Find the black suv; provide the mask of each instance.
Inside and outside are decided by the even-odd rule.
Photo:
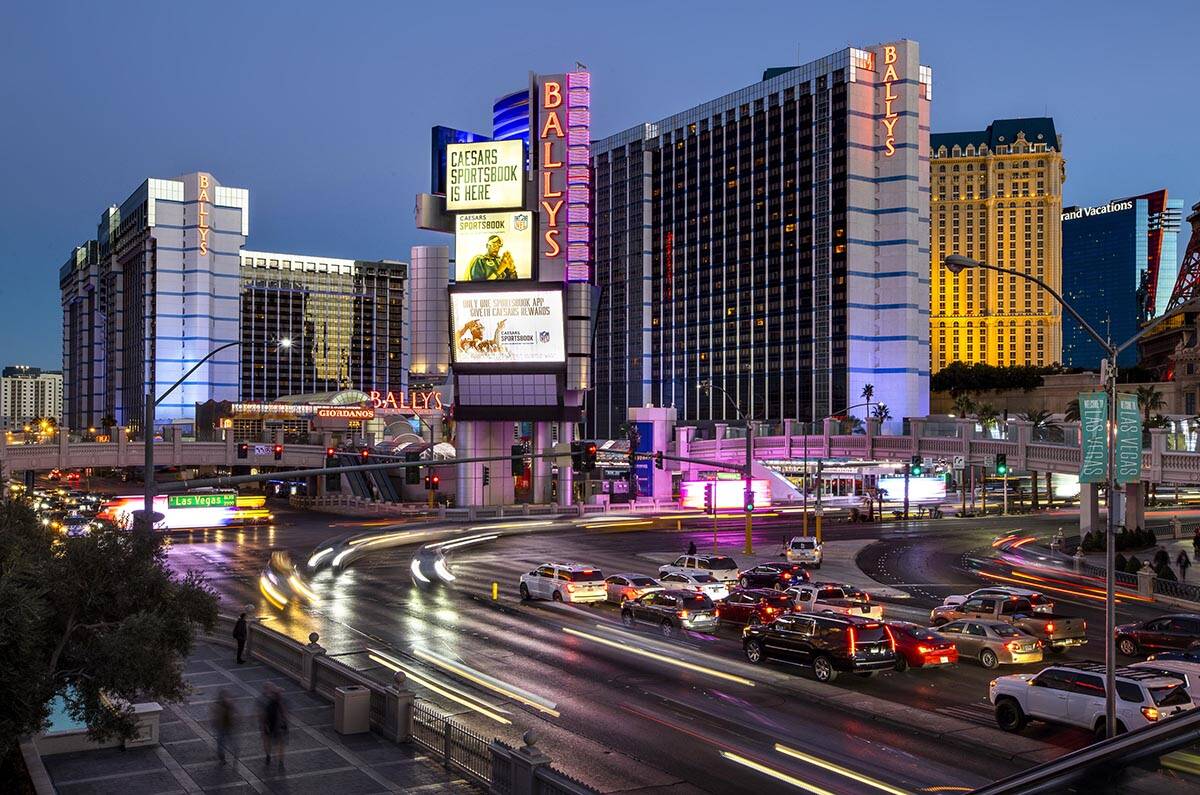
[[[758,664],[769,658],[811,666],[818,681],[833,682],[840,672],[852,672],[864,677],[871,677],[878,671],[894,668],[896,660],[895,642],[890,629],[880,622],[858,617],[827,614],[791,614],[781,616],[770,624],[747,627],[743,633],[743,645],[748,661]]]
[[[631,627],[640,622],[657,626],[662,635],[670,638],[681,629],[704,631],[715,629],[719,624],[713,601],[705,594],[687,590],[664,590],[649,593],[623,603],[620,616],[625,626]]]
[[[743,588],[773,588],[781,590],[810,581],[811,575],[800,564],[787,561],[773,561],[763,563],[742,571],[739,576],[738,583]]]

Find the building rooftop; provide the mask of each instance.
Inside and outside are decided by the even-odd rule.
[[[1008,145],[1016,141],[1020,133],[1024,133],[1025,139],[1030,143],[1044,143],[1056,150],[1060,150],[1059,141],[1053,119],[1049,117],[1032,117],[1028,118],[1002,119],[995,120],[984,130],[963,132],[933,133],[930,137],[931,151],[935,152],[943,145],[950,151],[956,145],[964,149],[970,144],[977,148],[984,146],[993,151],[999,146]]]

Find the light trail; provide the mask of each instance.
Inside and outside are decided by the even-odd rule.
[[[292,588],[306,598],[309,602],[314,604],[318,602],[317,594],[304,583],[295,572],[289,576],[287,581]]]
[[[464,692],[441,686],[415,672],[410,666],[406,666],[380,651],[368,648],[368,658],[393,671],[401,671],[415,683],[471,710],[504,725],[511,725],[512,721],[499,714],[498,708],[476,700]]]
[[[281,610],[285,608],[287,603],[287,598],[276,589],[266,575],[260,575],[259,583],[260,585],[260,590],[272,605]]]
[[[476,684],[555,717],[561,716],[554,703],[535,694],[497,679],[443,656],[422,648],[413,648],[413,654],[423,660],[466,679]]]
[[[434,562],[433,566],[436,574],[444,583],[453,583],[457,578],[449,571],[444,558],[438,557]]]
[[[307,565],[311,568],[315,568],[318,563],[326,556],[333,553],[333,548],[328,547],[313,554],[309,559]]]
[[[423,574],[420,570],[420,560],[415,557],[411,560],[410,569],[413,577],[419,582],[423,584],[429,584],[431,581],[426,577]]]
[[[782,782],[817,795],[836,795],[832,791],[810,784],[790,775],[774,769],[736,753],[723,750],[719,752],[723,758],[771,777]]]
[[[745,685],[751,687],[755,686],[754,682],[746,678],[675,658],[669,657],[640,648],[562,626],[561,628],[565,633],[607,646],[688,670]]]
[[[891,795],[910,795],[907,790],[900,789],[864,775],[845,767],[798,750],[776,743],[774,747],[776,751],[785,755],[845,777],[887,793]]]

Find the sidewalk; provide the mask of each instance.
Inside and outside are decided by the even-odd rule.
[[[333,705],[304,689],[282,674],[255,662],[237,665],[231,650],[199,640],[183,671],[194,692],[185,704],[165,705],[160,722],[160,746],[133,750],[102,750],[42,757],[44,764],[58,792],[64,795],[114,793],[125,795],[186,792],[267,793],[357,795],[361,793],[479,792],[476,787],[432,761],[414,744],[397,745],[370,733],[341,736],[333,730]],[[289,726],[285,765],[266,766],[257,723],[258,699],[267,681],[283,690]],[[226,765],[217,762],[214,736],[209,717],[210,707],[221,689],[227,690],[234,702],[237,716],[232,743],[240,759],[228,755]]]

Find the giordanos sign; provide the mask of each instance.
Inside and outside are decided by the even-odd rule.
[[[1061,216],[1062,221],[1074,220],[1117,212],[1127,211],[1133,209],[1135,203],[1131,200],[1122,200],[1118,201],[1111,201],[1104,205],[1092,207],[1077,207],[1064,210]]]

